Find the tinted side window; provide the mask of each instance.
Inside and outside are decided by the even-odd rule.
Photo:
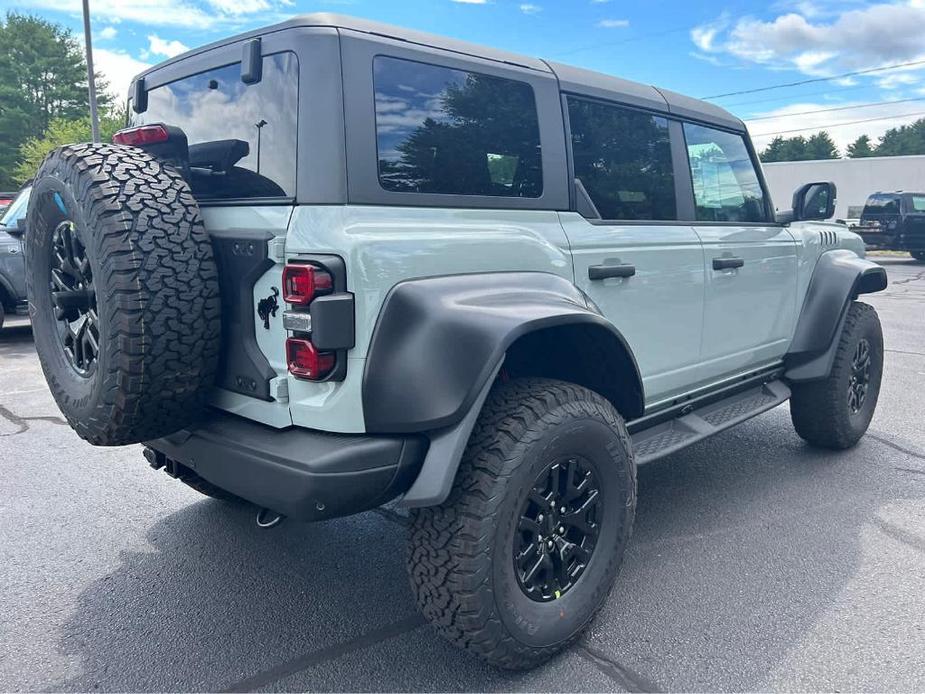
[[[374,74],[379,181],[389,191],[535,198],[542,194],[541,152],[536,104],[532,87],[522,82],[378,55],[374,61]]]
[[[582,183],[603,218],[617,220],[673,220],[677,217],[673,172],[667,119],[624,108],[586,101],[569,97],[568,104],[575,174]]]
[[[756,170],[742,136],[685,122],[684,129],[692,175],[697,220],[723,222],[767,222],[768,218],[764,195]]]
[[[189,143],[193,193],[200,199],[230,199],[276,197],[291,197],[295,195],[298,96],[298,62],[294,53],[285,52],[263,58],[261,82],[249,85],[241,82],[241,65],[237,63],[188,77],[148,91],[148,107],[142,115],[130,111],[132,125],[160,122],[179,127],[186,133]]]

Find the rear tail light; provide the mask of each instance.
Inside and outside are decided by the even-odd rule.
[[[167,128],[163,125],[159,124],[154,124],[120,130],[113,135],[112,142],[116,144],[138,146],[159,143],[168,141],[169,135]]]
[[[285,266],[283,273],[283,299],[288,303],[300,306],[307,306],[317,296],[331,292],[333,288],[333,278],[328,272],[309,264],[294,264]]]
[[[315,346],[307,338],[287,338],[286,347],[288,369],[290,373],[298,378],[310,380],[320,380],[326,377],[333,370],[336,360],[336,355],[331,352],[319,352]]]

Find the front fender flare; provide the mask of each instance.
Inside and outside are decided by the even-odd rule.
[[[365,427],[370,433],[406,433],[438,430],[457,424],[465,417],[498,369],[508,347],[520,336],[539,329],[574,323],[596,324],[614,333],[632,359],[632,353],[619,331],[597,311],[580,290],[561,276],[538,272],[512,272],[447,276],[405,281],[395,286],[387,296],[371,340],[362,386]],[[641,383],[638,366],[633,359],[637,384]]]
[[[791,346],[785,358],[786,371],[784,377],[793,382],[814,380],[826,377],[830,371],[848,307],[861,294],[881,291],[887,287],[887,273],[881,266],[860,257],[850,250],[838,249],[822,253],[813,272]]]

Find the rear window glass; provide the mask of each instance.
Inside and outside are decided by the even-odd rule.
[[[914,211],[919,212],[925,211],[925,196],[912,195],[911,199],[912,203],[912,207]]]
[[[238,63],[202,73],[151,89],[148,93],[148,109],[139,115],[130,109],[131,125],[163,123],[181,128],[186,133],[190,148],[191,184],[197,199],[289,198],[295,196],[298,93],[298,63],[294,53],[286,52],[263,57],[261,81],[253,85],[241,82],[241,67]]]
[[[900,200],[898,196],[894,195],[873,195],[868,198],[863,213],[864,215],[875,214],[898,214],[900,211]]]
[[[378,55],[374,62],[375,98],[379,181],[388,191],[535,198],[542,194],[541,152],[537,112],[533,89],[523,82]]]

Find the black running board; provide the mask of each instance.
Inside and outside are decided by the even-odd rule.
[[[631,437],[637,465],[653,461],[668,455],[773,408],[788,400],[792,392],[782,380],[775,380],[693,410],[674,419],[634,433]]]

